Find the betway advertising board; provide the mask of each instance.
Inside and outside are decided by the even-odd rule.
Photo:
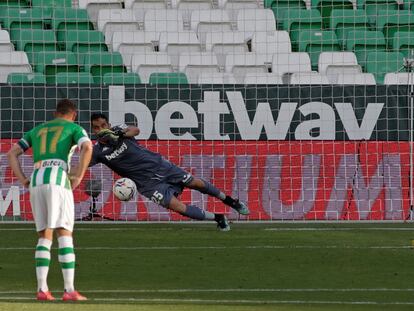
[[[127,122],[138,125],[141,130],[138,141],[197,176],[213,181],[217,186],[247,202],[252,210],[251,220],[402,220],[410,217],[409,204],[409,117],[407,89],[399,87],[333,87],[329,86],[301,87],[204,87],[160,88],[141,86],[117,86],[90,88],[48,88],[42,89],[0,87],[1,121],[0,178],[2,193],[0,200],[0,219],[32,219],[27,191],[12,179],[5,154],[13,142],[33,126],[50,118],[57,98],[69,97],[77,101],[80,108],[80,123],[89,131],[88,119],[92,112],[108,113],[112,124]],[[114,199],[111,191],[114,175],[108,168],[99,165],[90,169],[87,179],[100,179],[104,186],[96,204],[99,213],[112,220],[182,220],[185,219],[160,207],[139,195],[134,201],[122,203]],[[191,202],[212,211],[228,212],[231,219],[238,219],[237,215],[218,201],[187,189],[181,197],[185,202]],[[83,190],[83,184],[75,193],[77,219],[88,215],[91,199]],[[24,154],[22,161],[26,174],[31,174],[32,166],[31,154]],[[19,113],[13,113],[14,103],[19,107]],[[28,108],[31,99],[33,108]]]

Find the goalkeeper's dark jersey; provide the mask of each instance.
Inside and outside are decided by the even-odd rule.
[[[116,146],[113,146],[97,142],[94,146],[92,159],[89,166],[92,166],[98,163],[104,164],[119,175],[125,177],[132,179],[136,184],[138,189],[143,188],[154,175],[163,167],[168,167],[173,165],[170,162],[166,160],[159,154],[151,151],[142,146],[133,138],[121,138]],[[122,127],[114,127],[113,130],[119,129]]]

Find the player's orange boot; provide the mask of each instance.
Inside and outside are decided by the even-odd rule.
[[[37,300],[42,301],[52,301],[56,299],[52,296],[51,292],[47,291],[46,292],[40,291],[37,294]]]
[[[87,298],[79,293],[78,291],[68,292],[65,291],[62,298],[63,301],[83,301],[87,300]]]

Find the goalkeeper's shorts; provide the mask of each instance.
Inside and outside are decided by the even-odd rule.
[[[45,184],[30,188],[30,200],[36,227],[36,231],[41,231],[49,228],[53,229],[58,228],[63,228],[72,232],[74,225],[74,199],[72,190],[67,189],[63,186],[51,184]]]

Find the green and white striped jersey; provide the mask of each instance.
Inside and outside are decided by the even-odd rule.
[[[32,146],[35,166],[31,179],[31,187],[46,184],[51,184],[60,185],[70,189],[70,183],[67,174],[71,157],[77,145],[80,147],[83,142],[90,140],[85,130],[80,126],[72,122],[58,118],[42,124],[34,128],[25,134],[22,139],[18,142],[19,146],[25,151]]]

